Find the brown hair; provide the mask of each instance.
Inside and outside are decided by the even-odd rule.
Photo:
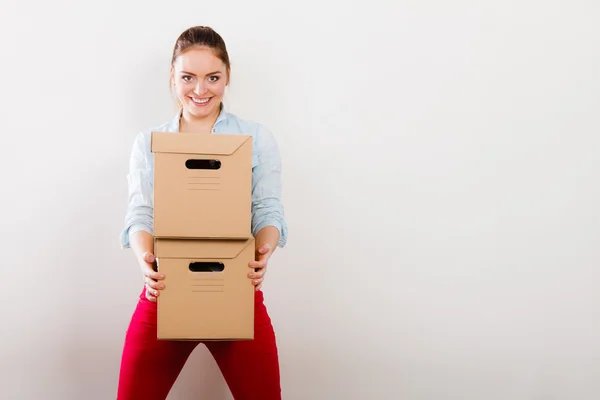
[[[229,73],[230,68],[230,61],[225,43],[222,37],[215,31],[211,28],[206,26],[194,26],[184,31],[177,39],[174,47],[171,64],[184,52],[194,47],[209,47],[215,54],[226,66]]]

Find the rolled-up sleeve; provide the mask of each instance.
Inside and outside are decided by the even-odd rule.
[[[149,144],[146,137],[143,132],[139,132],[135,138],[130,155],[129,170],[127,177],[128,185],[128,194],[127,209],[125,219],[125,224],[120,236],[120,244],[122,249],[130,248],[130,236],[134,233],[143,230],[153,235],[153,184],[152,171],[149,158]]]
[[[252,207],[252,232],[254,236],[265,226],[274,226],[280,231],[279,247],[284,247],[287,242],[288,230],[281,198],[282,194],[281,169],[281,159],[279,149],[276,140],[271,132],[263,126],[259,125],[255,140],[257,162],[253,168]]]

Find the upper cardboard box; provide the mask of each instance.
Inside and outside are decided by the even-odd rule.
[[[158,238],[219,239],[245,239],[251,237],[252,138],[248,135],[200,134],[173,132],[152,132],[151,150],[154,154],[154,236]]]

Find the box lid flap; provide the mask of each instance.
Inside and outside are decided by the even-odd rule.
[[[254,245],[254,238],[246,239],[207,239],[203,240],[187,239],[161,239],[154,240],[154,252],[156,257],[171,258],[202,259],[230,259],[235,258],[245,249],[249,246]]]
[[[247,141],[252,139],[250,135],[225,134],[202,134],[179,132],[152,132],[151,139],[151,151],[155,153],[203,154],[214,155],[228,155],[232,154]]]

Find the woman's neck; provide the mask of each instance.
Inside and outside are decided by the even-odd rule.
[[[179,132],[196,133],[211,133],[213,127],[218,117],[220,112],[220,107],[214,113],[208,116],[202,118],[198,118],[191,115],[184,110],[182,111],[179,122]]]

